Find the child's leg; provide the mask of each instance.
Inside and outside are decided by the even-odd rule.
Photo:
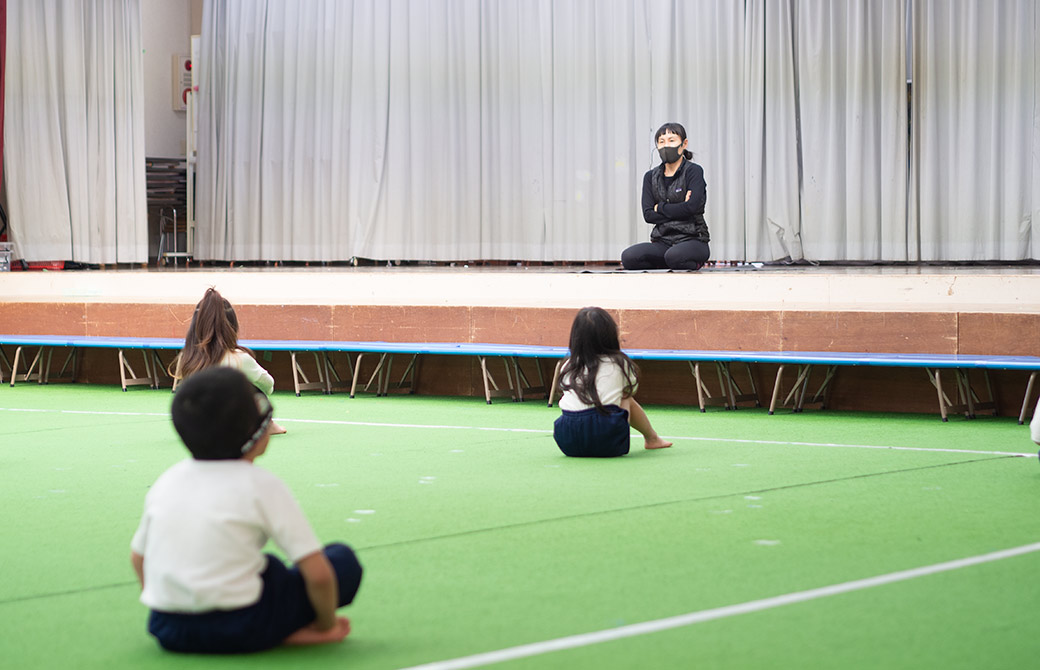
[[[621,399],[620,407],[628,411],[630,425],[643,435],[646,449],[653,449],[670,447],[674,443],[661,439],[652,426],[645,412],[633,396]]]
[[[341,543],[331,543],[324,548],[324,553],[337,577],[338,589],[338,606],[342,607],[352,602],[359,588],[362,574],[362,568],[352,549]],[[284,640],[287,645],[308,645],[342,641],[350,632],[350,623],[346,617],[337,617],[337,626],[325,631],[317,631],[309,624],[295,631]]]
[[[332,543],[325,546],[323,551],[336,576],[338,597],[337,607],[342,607],[352,602],[359,588],[363,570],[352,549],[344,544]],[[341,641],[350,633],[350,623],[346,617],[337,617],[337,625],[325,631],[318,631],[313,628],[314,612],[308,600],[306,607],[309,622],[294,630],[285,640],[285,644],[302,645],[320,644]],[[294,566],[289,572],[302,581],[298,567]]]
[[[347,545],[340,543],[329,543],[323,550],[337,577],[338,587],[339,607],[346,606],[352,602],[360,586],[363,570],[353,550]]]
[[[288,430],[278,424],[273,420],[271,420],[268,427],[268,434],[272,435],[279,434],[284,434]]]
[[[298,568],[286,566],[276,557],[268,555],[268,566],[263,575],[264,589],[258,606],[264,610],[263,621],[253,626],[253,632],[271,642],[268,646],[274,646],[283,642],[294,644],[312,644],[342,640],[349,631],[349,623],[344,617],[338,617],[336,626],[326,632],[307,631],[315,619],[315,613],[309,599],[303,578]],[[323,550],[336,575],[339,588],[338,607],[352,602],[360,584],[361,567],[351,549],[344,544],[329,544]]]

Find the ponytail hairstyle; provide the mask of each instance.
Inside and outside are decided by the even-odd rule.
[[[655,148],[658,139],[663,135],[667,133],[672,133],[679,136],[683,142],[687,139],[687,134],[685,129],[681,124],[674,122],[668,122],[661,126],[656,132],[654,138]],[[683,151],[683,156],[688,160],[692,160],[693,156],[692,152],[688,149]]]
[[[570,335],[569,354],[561,370],[561,387],[565,390],[573,390],[581,402],[603,412],[603,406],[596,387],[596,379],[602,358],[606,357],[619,366],[627,381],[622,393],[624,397],[632,396],[638,381],[638,368],[630,358],[620,350],[617,324],[606,311],[598,307],[585,307],[580,310],[574,319]]]
[[[218,365],[228,351],[244,350],[251,354],[248,350],[238,345],[238,320],[234,310],[230,303],[211,287],[206,292],[196,307],[187,332],[183,349],[171,365],[174,370],[173,376],[175,380],[181,380],[201,370]]]

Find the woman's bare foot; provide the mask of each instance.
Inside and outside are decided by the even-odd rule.
[[[667,448],[673,446],[673,443],[665,440],[659,437],[652,439],[645,439],[645,443],[644,445],[645,449],[654,449]]]
[[[288,431],[273,420],[269,423],[268,430],[268,434],[272,435],[279,434],[284,434]]]
[[[313,624],[300,629],[290,635],[284,640],[284,644],[295,645],[309,645],[329,643],[342,641],[350,633],[350,623],[346,617],[338,617],[336,623],[332,628],[322,631],[315,629]]]

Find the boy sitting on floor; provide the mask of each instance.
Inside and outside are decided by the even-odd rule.
[[[349,620],[336,616],[336,609],[351,603],[359,587],[362,570],[352,550],[342,543],[322,547],[296,500],[281,479],[252,463],[267,449],[272,411],[268,398],[235,369],[216,367],[194,374],[178,388],[171,407],[174,426],[193,457],[171,467],[159,477],[146,495],[144,513],[131,543],[131,561],[142,587],[141,601],[151,609],[148,629],[165,649],[178,652],[226,653],[258,651],[282,644],[311,644],[342,641],[349,632]],[[291,569],[274,555],[261,553],[269,538],[296,564]]]

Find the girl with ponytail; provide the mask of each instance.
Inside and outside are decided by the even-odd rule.
[[[239,325],[233,306],[213,288],[209,288],[196,307],[186,335],[184,347],[172,364],[175,385],[195,373],[214,366],[230,367],[240,370],[259,389],[268,396],[273,392],[274,379],[256,360],[252,351],[238,344]],[[271,420],[269,434],[285,433],[286,429]]]

